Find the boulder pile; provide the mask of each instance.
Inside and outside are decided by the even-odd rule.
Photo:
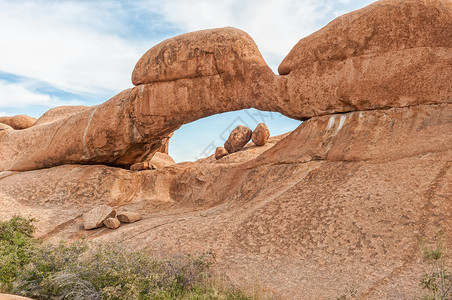
[[[216,147],[215,158],[218,160],[227,155],[241,150],[251,139],[256,146],[262,146],[266,143],[270,136],[269,128],[263,123],[259,123],[253,132],[248,127],[241,125],[237,126],[234,130],[232,130],[228,138],[224,144],[224,147]]]
[[[82,218],[85,231],[86,230],[95,229],[103,226],[104,225],[110,229],[116,229],[120,227],[121,223],[132,223],[141,220],[141,214],[134,212],[122,212],[117,214],[115,209],[107,205],[100,205],[83,214]]]

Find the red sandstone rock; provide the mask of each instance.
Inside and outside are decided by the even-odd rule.
[[[229,153],[233,153],[239,150],[247,144],[251,138],[252,132],[248,127],[241,125],[239,125],[231,132],[227,140],[224,145],[224,147],[228,152]]]
[[[221,147],[217,147],[215,152],[215,156],[216,160],[218,160],[223,157],[229,154],[229,152],[225,149],[227,148]]]
[[[270,133],[268,127],[263,123],[259,123],[258,125],[252,133],[252,137],[251,138],[254,144],[258,146],[264,146],[270,136]]]

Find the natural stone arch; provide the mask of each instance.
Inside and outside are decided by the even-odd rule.
[[[126,167],[148,159],[161,147],[162,139],[182,125],[213,114],[249,108],[279,112],[289,117],[301,120],[316,116],[343,112],[452,102],[452,86],[449,73],[452,68],[452,36],[445,34],[452,30],[452,3],[442,0],[425,0],[417,1],[383,0],[358,11],[340,17],[321,30],[300,41],[280,66],[283,76],[276,76],[264,61],[251,37],[244,32],[234,28],[215,29],[195,32],[169,39],[150,49],[139,61],[133,73],[133,82],[138,85],[122,92],[106,102],[53,122],[45,123],[20,131],[5,128],[0,131],[0,170],[30,170],[72,163],[107,164]],[[392,17],[396,13],[406,28],[419,28],[415,36],[404,30],[384,30],[374,37],[369,28],[392,28],[398,24]],[[369,34],[370,43],[360,41]],[[410,39],[410,44],[393,42]]]

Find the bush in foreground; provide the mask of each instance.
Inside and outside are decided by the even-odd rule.
[[[204,254],[196,256],[184,256],[167,259],[160,259],[152,258],[146,251],[130,252],[115,245],[93,245],[83,241],[74,242],[68,245],[62,241],[57,245],[43,244],[31,237],[34,231],[31,221],[20,217],[15,217],[9,221],[0,223],[0,291],[12,293],[37,299],[238,299],[254,299],[239,291],[230,290],[217,286],[212,279],[210,268],[213,261],[212,254]]]

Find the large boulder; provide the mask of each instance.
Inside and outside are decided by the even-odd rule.
[[[153,47],[140,58],[133,71],[132,77],[132,81],[134,85],[144,84],[156,82],[205,77],[223,74],[228,74],[228,76],[244,76],[246,72],[259,68],[267,68],[265,63],[257,47],[251,37],[244,31],[231,27],[197,31],[181,35],[164,41]]]
[[[120,222],[125,223],[133,223],[142,219],[142,215],[136,212],[120,212],[122,213],[118,213],[117,217]]]
[[[224,144],[224,148],[229,152],[227,153],[233,153],[239,150],[245,146],[250,140],[252,135],[252,131],[247,127],[242,125],[238,125],[234,130],[232,130],[228,138]]]
[[[0,117],[0,123],[2,123],[10,126],[14,129],[16,130],[20,130],[28,128],[34,125],[37,119],[36,118],[25,115],[17,115],[13,116],[8,116]]]
[[[270,136],[270,133],[268,127],[264,124],[266,123],[259,123],[255,129],[252,133],[252,137],[251,138],[254,144],[258,146],[262,146],[266,143]]]
[[[116,213],[114,209],[107,205],[100,205],[83,214],[83,225],[85,230],[94,229],[102,226],[104,221],[109,218],[111,218],[115,217]]]
[[[299,41],[282,62],[278,68],[279,74],[286,75],[295,70],[301,69],[312,70],[315,64],[322,62],[343,61],[349,58],[419,48],[452,48],[452,2],[448,0],[380,0],[364,8],[339,17],[320,30]]]

